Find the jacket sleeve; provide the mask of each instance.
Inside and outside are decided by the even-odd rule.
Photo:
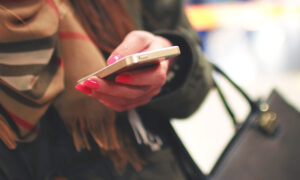
[[[165,37],[171,41],[175,45],[179,45],[181,52],[181,56],[177,57],[175,63],[170,70],[168,76],[170,77],[159,95],[153,98],[153,100],[142,108],[148,108],[156,111],[170,118],[184,118],[192,114],[201,104],[212,86],[212,69],[200,48],[200,42],[197,34],[191,26],[185,15],[184,10],[183,2],[179,0],[152,0],[150,4],[149,0],[144,0],[142,4],[147,11],[143,21],[145,29],[157,34]]]

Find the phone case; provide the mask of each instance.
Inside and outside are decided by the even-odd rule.
[[[125,57],[118,61],[99,70],[77,81],[79,83],[93,76],[97,76],[100,78],[106,78],[109,76],[118,74],[118,73],[143,67],[147,67],[159,62],[159,61],[169,59],[176,56],[180,54],[180,50],[178,46],[173,46],[169,47],[155,50],[138,53],[131,55]]]

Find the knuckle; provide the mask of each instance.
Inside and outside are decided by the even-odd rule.
[[[139,105],[143,105],[149,103],[151,101],[152,97],[150,98],[148,98],[142,101],[141,102]]]
[[[112,109],[116,110],[114,111],[120,112],[124,111],[123,108],[117,107],[116,107]]]
[[[134,30],[136,31],[132,31],[127,34],[126,38],[130,38],[131,40],[131,38],[136,39],[134,40],[141,43],[145,43],[146,44],[150,42],[148,41],[154,38],[154,35],[148,32],[140,30]]]
[[[161,90],[161,88],[158,89],[153,92],[154,96],[155,95],[159,94]]]
[[[142,89],[140,89],[135,91],[129,92],[123,97],[126,98],[129,100],[133,100],[134,101],[138,98],[144,95],[146,91]]]
[[[124,105],[118,104],[113,104],[115,105],[111,105],[111,108],[116,111],[119,112],[121,112],[125,110],[124,107]]]
[[[150,100],[148,99],[144,100],[142,100],[132,105],[128,106],[127,105],[127,109],[131,109],[136,107],[141,106],[148,103]]]
[[[158,84],[158,85],[163,86],[166,82],[166,74],[165,73],[161,71],[158,75],[158,82],[157,80]]]
[[[129,99],[133,100],[137,98],[138,97],[140,97],[136,94],[138,93],[128,93],[126,96],[127,99]]]

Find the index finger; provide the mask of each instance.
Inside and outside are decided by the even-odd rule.
[[[123,57],[136,53],[141,52],[145,49],[148,48],[155,37],[154,35],[148,32],[144,31],[132,31],[127,35],[117,48],[113,51],[108,59],[110,59],[115,56],[117,55]]]
[[[168,68],[168,62],[169,61],[165,60],[156,64],[155,66],[146,68],[129,71],[122,73],[117,76],[116,75],[115,82],[116,82],[129,85],[138,86],[144,86],[163,85],[166,81],[166,76]]]

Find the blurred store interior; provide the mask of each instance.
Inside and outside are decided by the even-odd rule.
[[[300,110],[300,0],[294,0],[237,1],[215,0],[186,0],[186,12],[190,21],[202,40],[201,45],[205,54],[210,60],[218,65],[254,99],[262,98],[266,99],[274,87],[293,105]],[[173,125],[191,154],[198,165],[205,173],[209,173],[218,157],[234,133],[234,129],[217,93],[213,90],[208,96],[202,106],[191,117],[186,120],[174,120]],[[249,109],[241,97],[221,78],[216,77],[224,91],[234,111],[241,120],[245,119]]]

